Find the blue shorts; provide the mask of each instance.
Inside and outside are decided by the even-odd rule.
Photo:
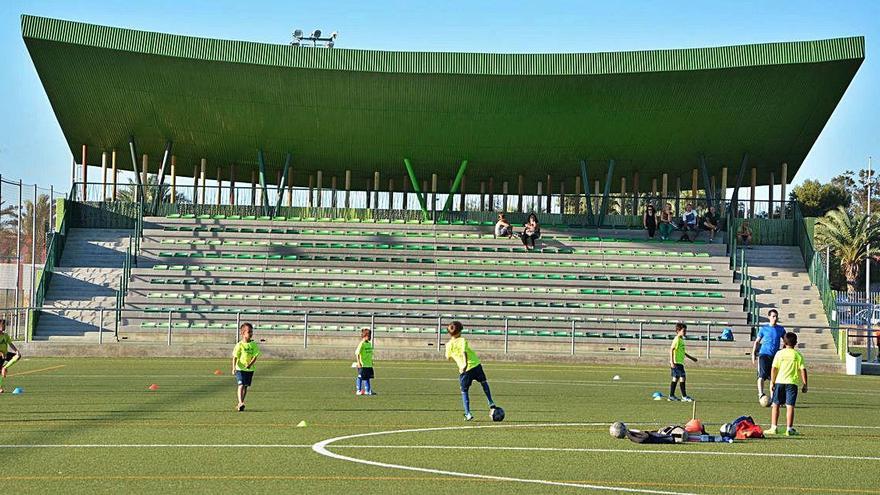
[[[685,369],[683,364],[675,364],[671,369],[671,374],[672,378],[686,378],[686,374]]]
[[[477,365],[477,366],[460,374],[459,378],[460,382],[461,391],[465,392],[469,389],[473,381],[476,381],[482,383],[487,381],[487,379],[481,365]]]
[[[778,405],[784,404],[788,406],[795,406],[798,394],[798,385],[794,384],[782,384],[776,383],[773,392],[772,403]]]
[[[774,357],[767,355],[763,354],[759,354],[757,358],[758,358],[758,369],[757,374],[758,378],[765,380],[770,380],[771,374],[772,362]]]
[[[372,367],[357,368],[357,377],[363,380],[369,380],[374,378],[374,371]]]
[[[252,383],[253,371],[249,371],[237,370],[235,373],[237,384],[249,387]]]

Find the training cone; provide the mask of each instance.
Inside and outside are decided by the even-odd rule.
[[[295,426],[300,427],[307,427],[308,425],[306,421],[304,420],[302,420]]]
[[[221,370],[217,369],[216,369],[213,374],[219,376],[223,374]]]
[[[155,391],[159,389],[159,387],[156,383],[152,384],[148,387],[148,390],[153,391]]]
[[[620,380],[620,376],[618,375],[614,375],[612,379],[613,381],[617,381]]]
[[[652,394],[652,399],[655,400],[661,400],[663,399],[663,395],[661,392],[657,391]]]
[[[25,393],[23,389],[19,387],[15,387],[12,392],[12,394],[17,395]]]

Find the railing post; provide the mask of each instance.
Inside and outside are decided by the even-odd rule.
[[[304,314],[304,330],[303,343],[304,349],[308,349],[308,326],[309,312],[307,309]]]
[[[237,342],[239,339],[239,330],[241,327],[241,313],[240,311],[236,313],[236,327],[233,333],[234,335],[233,342]]]
[[[371,312],[370,318],[371,316],[370,323],[370,329],[371,337],[372,341],[371,342],[375,348],[376,335],[375,326],[375,314]]]
[[[710,359],[711,337],[711,323],[707,323],[706,332],[706,359]]]
[[[508,317],[505,317],[504,322],[504,352],[506,355],[509,351],[509,321]]]
[[[99,319],[98,344],[103,344],[104,317],[104,307],[100,308]]]
[[[641,357],[642,355],[643,326],[643,322],[639,322],[638,337],[638,357]]]
[[[442,325],[441,318],[439,315],[437,318],[436,337],[436,342],[437,350],[439,353],[441,346],[441,331]]]
[[[167,332],[167,345],[171,346],[172,344],[172,311],[168,310]]]

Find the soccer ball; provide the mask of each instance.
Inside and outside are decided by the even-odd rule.
[[[504,410],[500,407],[494,407],[490,408],[490,417],[493,422],[500,422],[504,420],[505,414]]]
[[[759,399],[759,404],[763,407],[769,407],[771,403],[771,398],[767,395],[762,395]]]
[[[720,433],[722,437],[732,438],[736,436],[736,429],[734,425],[730,423],[725,423],[720,429]]]
[[[621,439],[625,437],[627,432],[627,427],[624,423],[620,422],[614,422],[610,427],[609,431],[611,436],[616,438]]]

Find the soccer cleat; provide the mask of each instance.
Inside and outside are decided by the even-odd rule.
[[[472,420],[474,416],[470,413],[465,413],[464,415],[465,421],[470,421]]]
[[[793,428],[788,428],[785,434],[787,436],[797,436],[800,434]]]
[[[695,400],[688,396],[683,396],[681,399],[682,402],[695,402],[693,401]]]
[[[363,395],[373,396],[374,395],[378,395],[378,393],[374,391],[369,391],[371,392],[364,392]]]
[[[365,394],[366,393],[362,390],[357,390],[355,393],[355,395],[360,396]]]
[[[763,432],[768,435],[775,435],[779,434],[778,429],[776,426],[772,426],[768,429],[764,431],[766,432]]]
[[[677,397],[673,395],[671,395],[667,397],[667,401],[673,402],[674,401],[679,401],[681,400]]]
[[[238,411],[241,412],[245,410],[245,404],[242,403],[238,405],[237,408]]]

